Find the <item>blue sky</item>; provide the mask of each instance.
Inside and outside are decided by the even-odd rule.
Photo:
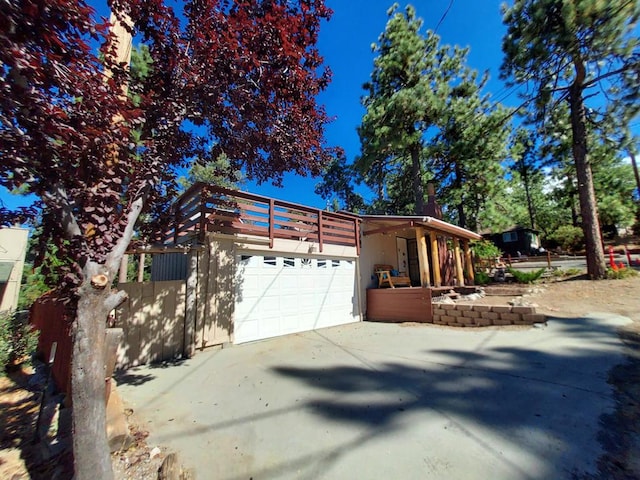
[[[372,69],[374,56],[371,50],[371,44],[377,41],[387,22],[387,10],[394,3],[390,0],[326,0],[327,5],[334,10],[333,18],[322,26],[318,46],[333,74],[333,80],[326,91],[319,96],[319,103],[324,104],[328,114],[336,119],[326,128],[327,145],[343,147],[350,162],[359,154],[360,145],[356,129],[360,122],[364,111],[360,104],[360,99],[363,93],[362,86],[368,79]],[[485,88],[485,93],[491,93],[494,99],[510,106],[518,106],[519,100],[515,89],[506,89],[503,82],[499,80],[499,68],[502,60],[501,43],[506,28],[502,25],[500,7],[502,0],[417,0],[410,2],[398,2],[402,10],[407,3],[414,5],[418,16],[424,19],[424,29],[436,29],[443,44],[469,46],[468,66],[481,72],[488,71],[491,79]],[[325,201],[314,193],[314,187],[320,180],[292,175],[286,175],[283,188],[276,188],[269,184],[256,185],[250,181],[242,188],[251,192],[321,208],[326,205]],[[0,198],[9,208],[25,202],[1,190]],[[106,14],[105,0],[88,0],[102,14]]]
[[[362,85],[368,80],[373,67],[374,55],[371,50],[371,46],[383,31],[388,20],[387,11],[393,2],[389,0],[327,0],[326,4],[335,11],[331,20],[322,27],[318,46],[333,74],[333,80],[328,88],[319,98],[320,103],[324,104],[329,115],[336,118],[326,129],[327,144],[343,147],[350,163],[359,152],[360,144],[356,129],[360,123],[364,110],[360,104],[360,99],[363,93]],[[485,91],[508,105],[518,105],[518,94],[504,88],[504,83],[498,79],[500,66],[502,59],[501,42],[506,29],[502,24],[500,10],[501,0],[418,0],[410,2],[399,2],[401,9],[408,3],[416,7],[417,15],[424,20],[424,29],[435,29],[451,3],[449,10],[437,31],[443,44],[470,46],[468,61],[469,66],[482,72],[488,70],[490,74],[490,80]],[[326,202],[313,192],[318,179],[286,175],[283,189],[264,185],[246,184],[245,189],[272,197],[323,208]]]

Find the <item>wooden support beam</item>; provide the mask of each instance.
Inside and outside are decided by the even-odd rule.
[[[436,287],[441,287],[442,285],[439,254],[437,235],[433,230],[429,232],[431,244],[431,253],[432,261],[431,265],[433,269],[433,275],[434,283]]]
[[[324,231],[323,224],[323,212],[322,210],[318,210],[317,214],[318,228],[318,234],[319,252],[323,252],[324,237],[323,232]]]
[[[269,248],[273,248],[274,233],[275,211],[275,199],[269,199],[269,222],[268,226],[269,238]]]
[[[185,357],[190,358],[195,354],[196,339],[195,337],[196,331],[197,314],[198,304],[198,269],[199,251],[191,250],[188,254],[187,267],[186,298],[184,326],[183,353]]]
[[[417,243],[418,257],[421,286],[424,287],[430,287],[430,273],[429,260],[427,246],[427,240],[426,240],[424,228],[416,226],[415,231]]]
[[[462,265],[461,251],[460,246],[460,240],[454,236],[453,240],[454,250],[454,255],[456,271],[456,278],[458,286],[464,286],[465,282],[464,281],[464,273]]]
[[[473,264],[472,259],[471,252],[468,239],[463,239],[463,246],[465,259],[465,263],[467,274],[467,278],[472,286],[475,284],[475,277]]]
[[[126,254],[122,257],[119,270],[119,274],[118,283],[125,283],[127,282],[128,264],[128,255]]]
[[[138,272],[137,281],[139,282],[143,282],[144,278],[144,274],[145,266],[146,254],[142,252],[139,256]]]

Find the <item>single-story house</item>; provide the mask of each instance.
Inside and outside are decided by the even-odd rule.
[[[429,321],[431,317],[431,291],[473,284],[473,269],[468,241],[481,238],[478,234],[443,221],[433,216],[363,216],[342,212],[331,212],[244,192],[196,183],[176,203],[174,224],[164,240],[164,252],[184,251],[153,256],[152,281],[186,280],[185,346],[198,348],[227,343],[241,343],[281,335],[360,321],[364,319]],[[386,285],[394,287],[393,277],[402,278],[404,287],[380,288],[380,267],[387,269],[393,280]]]
[[[531,255],[539,252],[541,245],[539,235],[540,231],[525,227],[514,227],[514,228],[498,233],[484,235],[484,237],[492,242],[503,251],[505,255],[510,255],[516,257],[523,255]]]

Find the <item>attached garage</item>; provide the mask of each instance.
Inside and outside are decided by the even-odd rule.
[[[192,355],[194,350],[230,343],[236,344],[355,322],[362,320],[358,260],[360,252],[360,217],[340,212],[331,212],[247,193],[197,183],[176,202],[174,227],[166,233],[163,247],[172,251],[153,257],[152,281],[184,280],[186,285],[184,342],[186,355]]]
[[[243,252],[236,257],[237,273],[235,286],[234,343],[241,343],[283,335],[356,322],[360,320],[357,293],[356,259],[301,256],[277,256],[262,252]]]

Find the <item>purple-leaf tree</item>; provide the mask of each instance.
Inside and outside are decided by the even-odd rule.
[[[105,332],[107,315],[126,295],[111,288],[123,255],[132,239],[140,213],[163,207],[174,191],[176,169],[195,158],[205,161],[225,153],[233,170],[243,169],[250,179],[280,181],[284,171],[316,174],[336,154],[322,139],[328,118],[315,99],[331,79],[315,46],[321,20],[331,17],[322,0],[194,0],[184,2],[183,11],[176,13],[161,0],[110,1],[113,22],[97,19],[94,10],[83,1],[35,0],[27,2],[2,2],[0,12],[0,183],[8,189],[18,188],[37,195],[44,241],[54,243],[69,265],[61,274],[63,298],[75,307],[72,381],[75,478],[112,478],[105,428]],[[127,60],[132,36],[147,46],[151,62],[144,76],[130,71]],[[12,215],[4,207],[0,212],[5,222]]]

